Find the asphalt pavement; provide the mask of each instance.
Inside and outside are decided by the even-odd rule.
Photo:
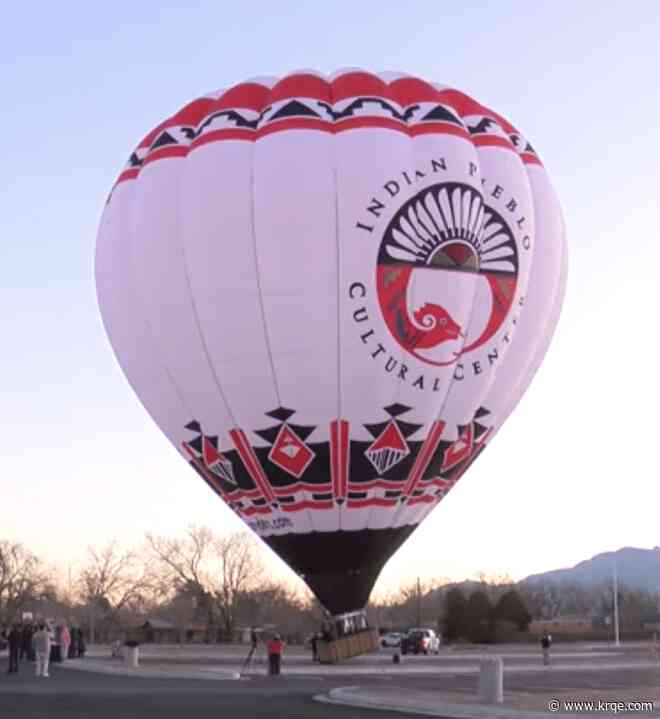
[[[314,696],[337,688],[342,682],[317,678],[261,677],[233,682],[214,682],[184,679],[166,679],[103,675],[90,672],[78,672],[56,665],[51,668],[49,679],[33,677],[32,665],[22,666],[19,675],[0,675],[0,717],[23,719],[185,719],[253,718],[302,719],[374,719],[374,710],[327,704],[315,701]],[[371,680],[368,684],[377,692],[379,680]],[[410,715],[387,712],[387,717],[402,717]]]
[[[567,702],[576,701],[624,702],[649,701],[660,707],[660,662],[648,644],[640,643],[614,648],[605,644],[557,646],[551,667],[543,667],[533,645],[445,649],[437,656],[409,656],[399,665],[393,665],[390,651],[382,651],[332,667],[312,663],[308,652],[292,646],[285,655],[282,677],[267,677],[264,661],[256,661],[246,678],[238,674],[245,654],[245,646],[143,646],[139,669],[131,669],[117,659],[111,659],[109,647],[92,647],[85,659],[52,666],[50,679],[35,678],[32,664],[23,664],[19,676],[0,674],[0,717],[52,719],[148,717],[195,719],[207,717],[357,717],[426,715],[467,719],[523,719],[550,716],[549,707],[565,715],[585,716],[584,706],[578,715]],[[479,659],[494,654],[504,658],[504,705],[477,704]],[[596,706],[592,715],[627,714],[610,703],[607,708]],[[651,712],[630,711],[628,715],[660,716],[660,709]]]

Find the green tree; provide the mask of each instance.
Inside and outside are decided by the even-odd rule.
[[[493,618],[492,604],[488,595],[485,591],[479,590],[472,593],[467,602],[467,636],[469,640],[475,643],[485,643],[492,640]]]
[[[444,636],[450,641],[465,637],[467,635],[468,623],[467,609],[468,603],[462,591],[458,588],[452,588],[447,592],[445,597],[444,618]]]
[[[520,631],[527,631],[531,620],[531,616],[520,595],[514,588],[506,592],[500,597],[495,605],[493,612],[493,617],[495,621],[506,621],[514,623]]]

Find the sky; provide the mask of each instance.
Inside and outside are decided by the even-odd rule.
[[[50,563],[76,567],[84,560],[85,548],[117,539],[122,546],[139,545],[146,531],[175,535],[194,523],[222,532],[239,528],[238,519],[197,479],[145,413],[124,379],[104,333],[95,295],[93,264],[96,231],[105,198],[127,156],[146,131],[193,98],[251,77],[311,68],[327,73],[346,66],[402,71],[459,88],[510,118],[538,150],[562,201],[568,233],[569,278],[562,318],[544,364],[514,414],[468,474],[388,563],[376,588],[382,593],[415,579],[472,579],[480,572],[519,579],[530,573],[572,565],[595,554],[625,546],[660,546],[656,406],[660,400],[658,318],[660,147],[657,136],[660,113],[660,6],[654,2],[446,2],[442,1],[305,3],[117,2],[10,3],[4,10],[0,38],[0,131],[4,172],[0,172],[0,384],[3,410],[0,435],[0,539],[19,541]],[[291,577],[270,553],[268,563],[277,576]]]

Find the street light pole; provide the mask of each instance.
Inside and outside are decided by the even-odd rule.
[[[417,581],[417,627],[421,627],[421,592],[420,579],[418,576]]]
[[[614,566],[614,578],[613,576],[614,584],[614,622],[615,644],[616,648],[620,646],[619,628],[618,599],[618,571],[616,558],[615,557]]]

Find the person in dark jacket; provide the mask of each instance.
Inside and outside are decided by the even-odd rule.
[[[551,636],[545,631],[541,639],[541,643],[543,662],[546,666],[550,664],[550,650],[552,642]]]
[[[76,658],[77,646],[77,628],[72,625],[69,631],[70,639],[70,643],[68,649],[68,653],[67,658],[72,659]]]
[[[19,655],[21,649],[23,636],[20,624],[15,623],[7,636],[7,640],[9,645],[9,658],[8,673],[18,673]]]
[[[22,635],[19,659],[26,659],[33,661],[35,658],[32,642],[33,632],[34,634],[34,628],[32,624],[28,622],[22,628]]]
[[[77,636],[77,657],[82,658],[84,657],[86,651],[86,647],[83,634],[82,629],[78,629]]]

